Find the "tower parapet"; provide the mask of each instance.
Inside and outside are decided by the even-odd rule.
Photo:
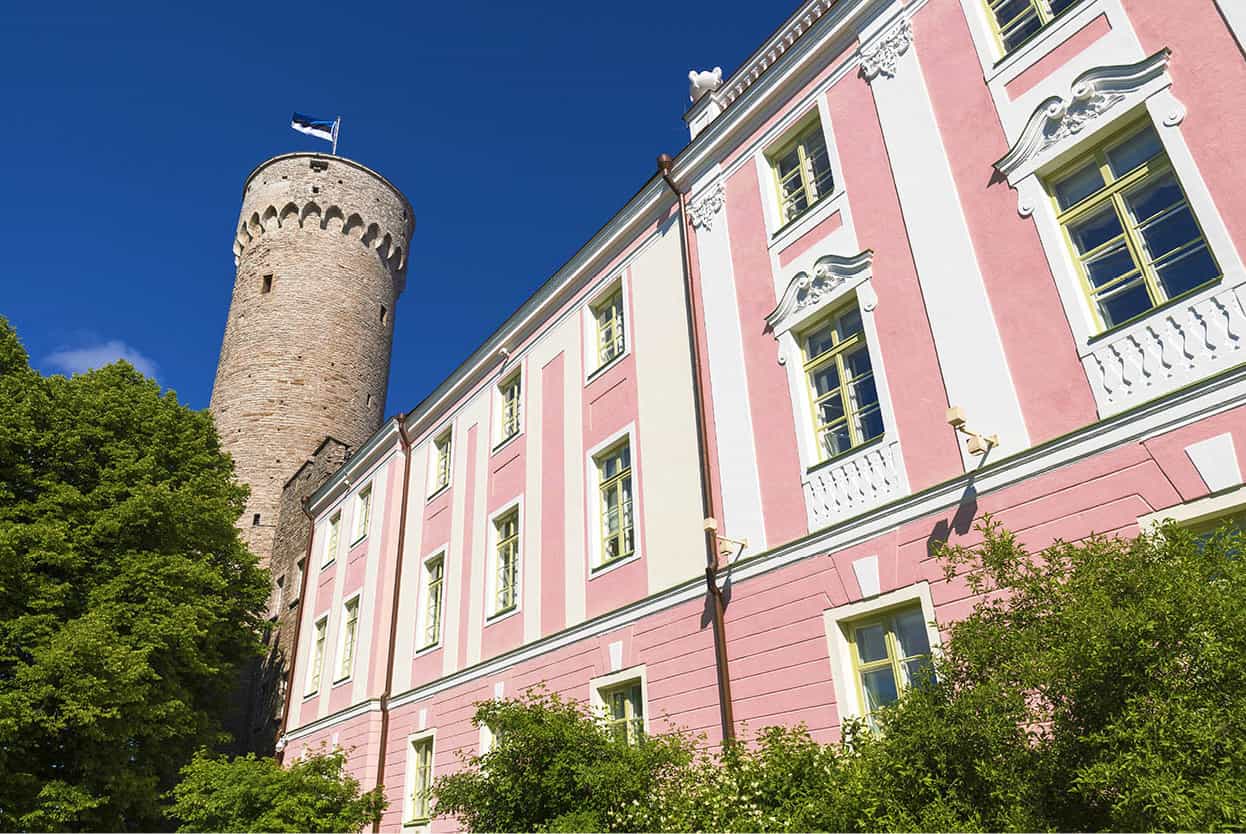
[[[236,277],[210,407],[225,448],[232,454],[239,478],[251,486],[251,495],[240,525],[251,549],[268,564],[283,484],[329,435],[357,447],[380,426],[385,405],[396,301],[405,287],[406,263],[415,220],[409,202],[387,179],[362,165],[340,157],[311,153],[295,153],[275,157],[257,167],[246,180],[242,207],[233,243]]]

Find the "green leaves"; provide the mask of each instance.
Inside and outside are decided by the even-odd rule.
[[[31,369],[12,329],[0,319],[0,828],[38,830],[88,829],[139,830],[165,826],[160,797],[196,748],[216,740],[240,664],[258,650],[257,630],[269,583],[239,539],[233,524],[245,503],[246,489],[234,481],[231,461],[222,453],[209,415],[187,409],[124,362],[71,378],[43,377]]]
[[[251,754],[231,759],[214,757],[201,750],[182,771],[183,779],[174,790],[171,814],[181,823],[180,831],[356,832],[378,821],[386,805],[381,786],[361,795],[359,781],[343,773],[346,757],[342,751],[314,753],[283,767],[271,758],[256,758]]]

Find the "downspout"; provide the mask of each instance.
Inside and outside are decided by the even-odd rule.
[[[395,657],[404,550],[409,494],[409,481],[411,466],[412,444],[405,427],[406,414],[400,413],[396,418],[400,441],[403,448],[404,464],[395,567],[388,646],[385,684],[380,699],[381,718],[377,765],[377,786],[385,786],[387,745],[389,726],[389,704],[392,688],[395,664]],[[380,817],[373,823],[372,832],[380,832]]]
[[[309,527],[300,584],[298,608],[293,634],[291,663],[288,672],[285,696],[283,700],[281,723],[274,756],[279,762],[283,761],[289,709],[295,690],[294,675],[302,623],[305,611],[306,590],[308,585],[308,571],[310,567],[315,527],[314,518],[308,508],[310,495],[303,498],[300,503],[300,508],[307,519]]]
[[[721,726],[724,741],[735,741],[735,733],[724,616],[725,606],[722,593],[717,581],[719,567],[718,524],[712,485],[712,471],[708,446],[709,435],[707,405],[704,401],[704,391],[707,387],[700,349],[702,318],[693,284],[693,268],[687,234],[687,208],[686,195],[677,185],[671,175],[673,160],[668,154],[662,154],[657,159],[658,173],[678,198],[680,238],[687,309],[690,322],[690,351],[693,375],[693,397],[696,420],[698,456],[700,465],[706,558],[705,575],[707,592],[711,602]]]

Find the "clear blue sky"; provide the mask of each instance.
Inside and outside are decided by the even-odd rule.
[[[262,160],[290,150],[327,150],[327,144],[289,129],[291,111],[343,117],[340,152],[383,173],[409,196],[417,217],[406,292],[398,305],[388,413],[413,407],[619,208],[653,172],[655,155],[684,147],[688,69],[720,65],[729,73],[794,10],[796,2],[753,2],[497,3],[71,3],[9,3],[0,17],[1,182],[0,312],[14,323],[36,366],[53,373],[125,354],[196,408],[208,404],[233,278],[231,243],[245,175]]]

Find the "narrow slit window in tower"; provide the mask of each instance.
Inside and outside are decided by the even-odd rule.
[[[254,526],[260,526],[261,520],[261,514],[257,513],[253,515],[253,519],[252,524]]]
[[[273,283],[273,274],[264,274],[262,280],[262,285],[261,292],[264,294],[271,292]]]
[[[383,304],[380,308],[380,323],[385,324],[387,320],[387,308]]]

